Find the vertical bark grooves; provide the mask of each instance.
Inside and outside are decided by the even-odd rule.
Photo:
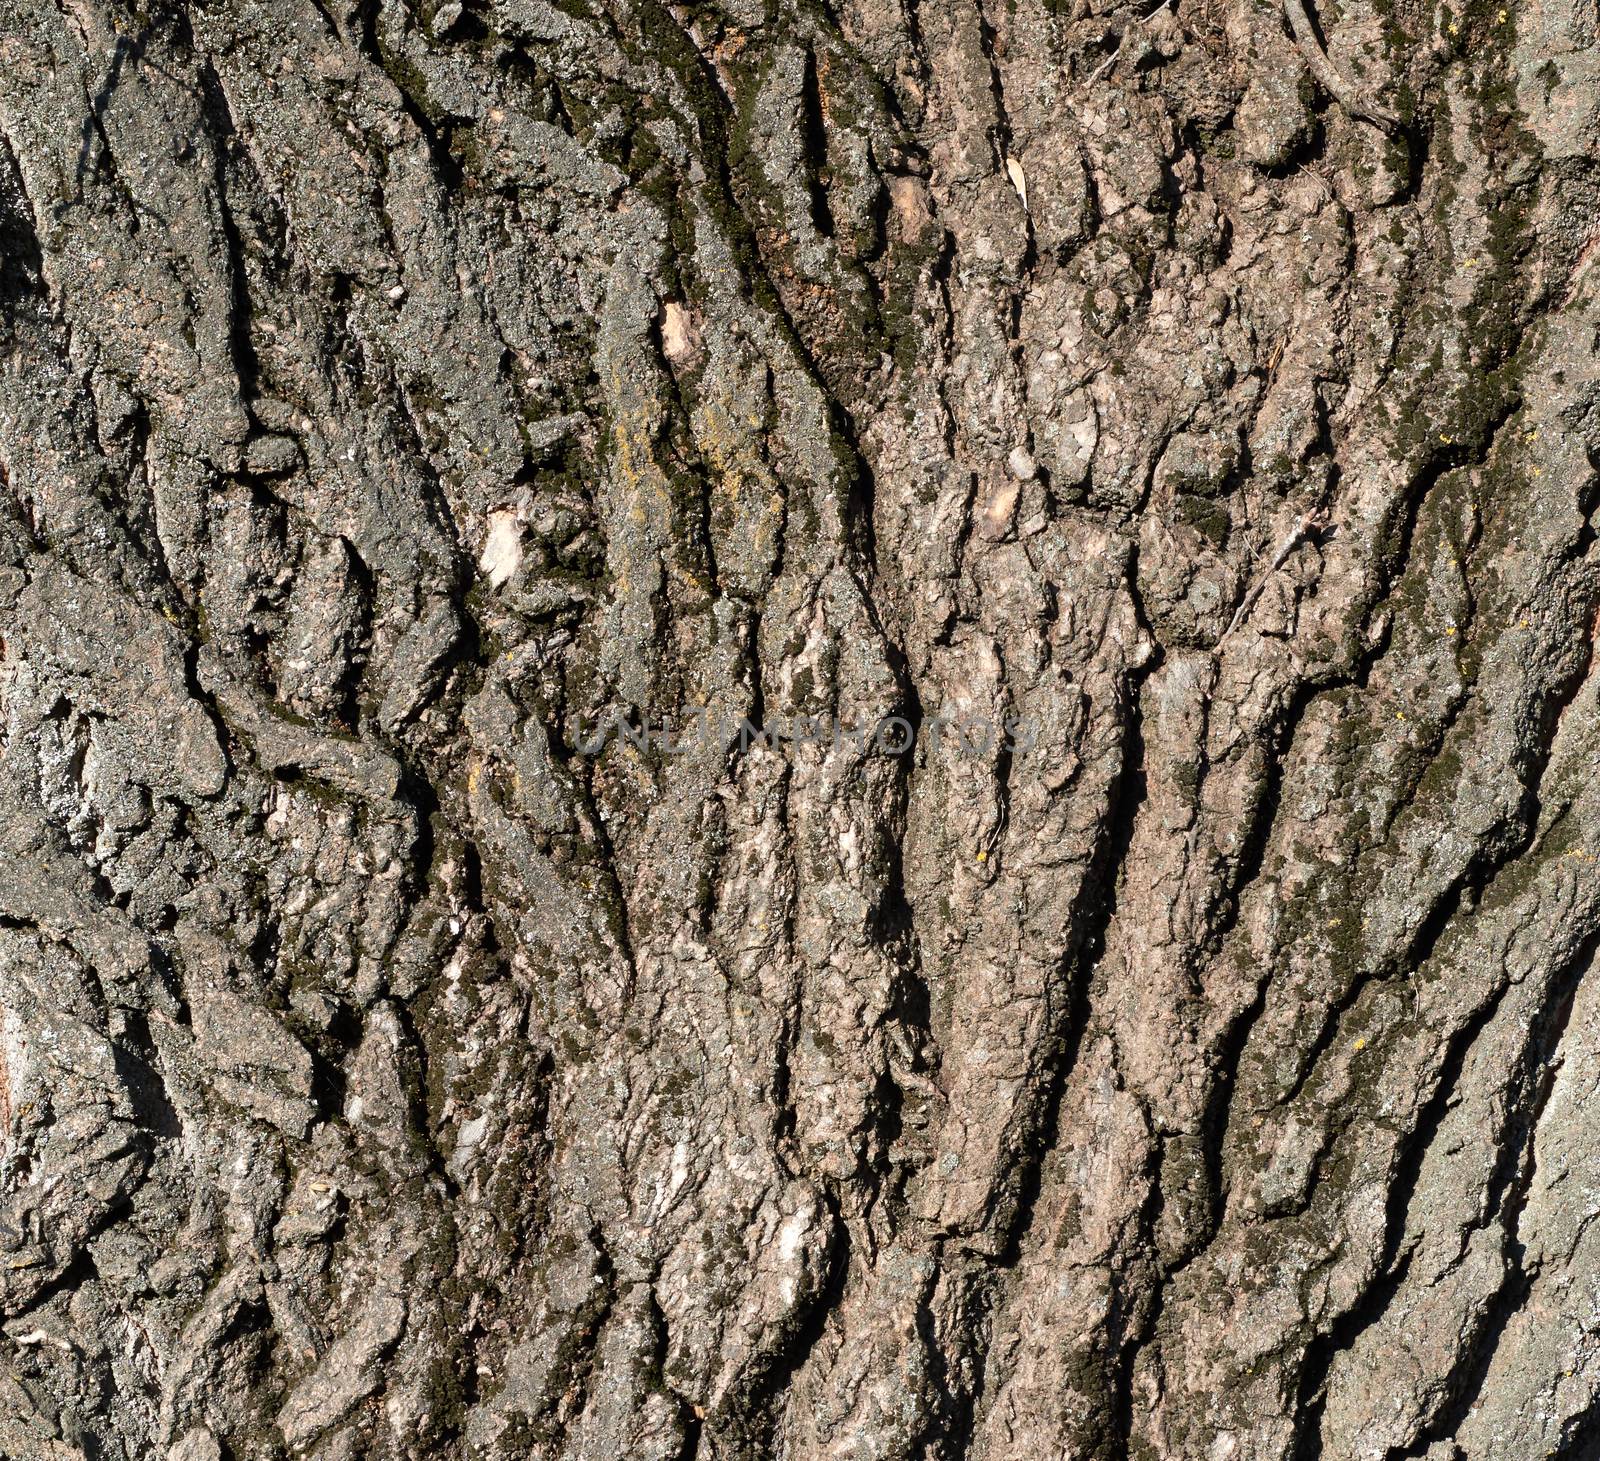
[[[660,4],[650,0],[0,0],[0,1455],[22,1458],[583,1458],[1276,1461],[1586,1457],[1600,1445],[1591,1100],[1600,1034],[1595,531],[1600,113],[1594,16],[1561,3],[1281,7],[1248,0]]]

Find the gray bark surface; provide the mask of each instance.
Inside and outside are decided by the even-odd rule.
[[[412,1458],[782,1461],[1512,1461],[1600,1457],[1600,797],[1594,510],[1600,487],[1600,52],[1590,0],[1286,0],[695,0],[0,0],[0,1457],[84,1461]],[[904,753],[865,733],[894,716],[915,735]]]

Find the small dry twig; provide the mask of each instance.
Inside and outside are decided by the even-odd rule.
[[[1228,637],[1243,621],[1259,598],[1272,576],[1281,568],[1295,548],[1311,534],[1323,525],[1322,509],[1314,509],[1305,513],[1278,549],[1271,563],[1240,603],[1223,637]]]
[[[1308,68],[1319,85],[1351,114],[1378,126],[1391,134],[1398,134],[1403,130],[1399,116],[1366,97],[1356,86],[1342,77],[1323,51],[1303,0],[1281,0],[1284,15]]]
[[[1117,48],[1106,59],[1089,77],[1090,82],[1097,81],[1109,71],[1119,57],[1126,37],[1129,31],[1146,23],[1162,10],[1173,4],[1175,0],[1161,0],[1160,4],[1147,13],[1139,16],[1126,27],[1118,38]]]

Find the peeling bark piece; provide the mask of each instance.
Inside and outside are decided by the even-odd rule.
[[[212,695],[225,721],[239,736],[264,769],[273,773],[300,773],[326,783],[337,790],[375,802],[392,801],[399,784],[399,768],[392,757],[353,738],[321,732],[290,717],[259,693],[229,677],[212,663],[202,661],[201,683]]]
[[[74,691],[86,710],[113,718],[121,735],[121,749],[147,784],[170,786],[176,781],[190,796],[212,797],[223,788],[228,768],[214,723],[188,690],[184,640],[174,625],[102,586],[83,579],[58,564],[46,562],[19,600],[13,631],[22,657],[36,656],[46,673],[59,676],[70,698]]]
[[[217,1070],[216,1089],[227,1099],[266,1118],[302,1139],[316,1109],[306,1098],[311,1090],[312,1066],[310,1054],[272,1016],[253,1003],[224,989],[197,990],[191,1008],[199,1055]],[[249,1072],[243,1080],[228,1072]]]
[[[288,1446],[299,1451],[348,1416],[352,1409],[381,1386],[382,1376],[376,1365],[401,1335],[406,1316],[406,1304],[396,1293],[379,1290],[369,1296],[314,1371],[292,1389],[276,1419]]]

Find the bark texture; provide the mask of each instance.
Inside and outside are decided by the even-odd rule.
[[[1600,818],[1595,507],[1600,494],[1600,53],[1594,0],[1181,0],[1151,9],[1101,0],[0,0],[0,1456],[84,1461],[414,1458],[857,1461],[1487,1461],[1600,1457]],[[710,735],[586,737],[619,707],[655,726],[703,710]],[[913,750],[852,734],[738,736],[802,718],[852,730],[902,718]],[[950,732],[959,718],[1028,727],[1030,741]]]

